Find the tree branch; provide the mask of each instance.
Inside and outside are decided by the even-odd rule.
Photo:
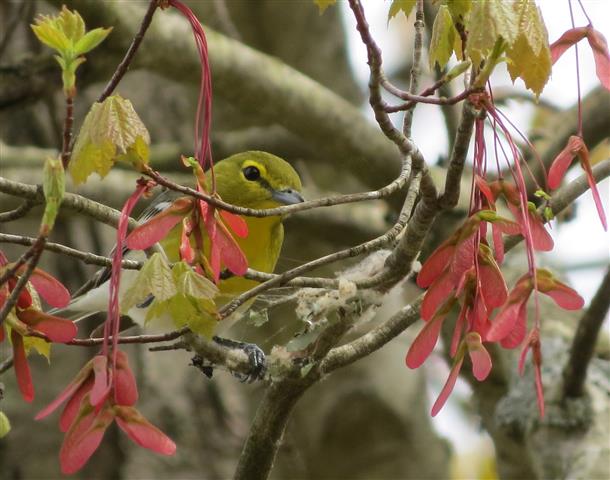
[[[144,16],[143,17],[140,26],[123,58],[117,67],[110,80],[96,102],[102,103],[108,96],[110,96],[127,71],[152,21],[155,12],[159,5],[159,0],[150,0],[149,5]]]
[[[86,264],[96,265],[104,267],[112,267],[112,259],[108,257],[92,254],[94,253],[85,252],[57,243],[47,242],[44,246],[45,250],[79,259]],[[36,240],[35,238],[19,235],[6,234],[0,233],[0,243],[9,243],[27,246],[31,246],[35,244]],[[122,269],[140,269],[144,263],[138,261],[122,259]]]
[[[569,358],[563,369],[563,386],[562,390],[563,398],[579,397],[583,395],[588,366],[593,356],[599,333],[606,318],[610,307],[610,269],[608,269],[602,281],[587,310],[581,318],[575,333],[570,350]]]
[[[18,207],[10,211],[0,213],[0,223],[4,223],[22,218],[36,205],[31,200],[26,200]]]
[[[404,307],[383,323],[357,339],[342,346],[331,349],[326,357],[320,364],[320,370],[325,374],[346,366],[369,355],[379,349],[392,340],[414,323],[420,318],[420,308],[423,298],[423,294],[410,304]]]
[[[340,195],[302,202],[297,204],[289,205],[267,209],[255,209],[237,206],[223,201],[219,198],[176,183],[164,177],[150,167],[145,166],[143,173],[147,175],[157,183],[170,189],[204,201],[219,208],[236,214],[258,218],[272,216],[278,216],[325,207],[371,200],[378,200],[389,196],[402,188],[406,183],[410,173],[410,164],[405,160],[402,165],[399,176],[387,185],[374,191]]]
[[[556,216],[570,205],[580,196],[587,191],[589,187],[586,175],[585,173],[572,182],[562,187],[555,191],[547,205]],[[610,158],[595,165],[592,169],[594,179],[598,183],[610,175]],[[523,236],[511,236],[505,239],[504,245],[505,253],[510,250],[523,240]],[[542,207],[537,210],[544,220],[544,207]]]
[[[71,193],[66,193],[61,204],[61,208],[67,208],[78,213],[83,214],[110,226],[117,227],[120,216],[120,212],[112,208],[79,195]],[[30,185],[18,182],[12,181],[0,176],[0,192],[21,198],[31,202],[36,205],[44,203],[44,194],[40,185]],[[134,219],[130,219],[130,229],[135,228],[138,224]]]
[[[415,93],[419,87],[419,81],[421,73],[421,61],[423,46],[423,32],[425,27],[424,18],[424,0],[417,0],[416,9],[416,17],[414,25],[415,29],[415,34],[413,50],[413,57],[410,75],[409,93]],[[414,105],[405,112],[403,120],[403,133],[407,138],[411,138],[411,132],[414,110],[416,104],[412,104]]]
[[[303,393],[320,378],[319,368],[313,367],[303,377],[300,365],[294,365],[276,381],[272,381],[259,405],[241,454],[234,477],[235,480],[263,480],[267,479],[277,452],[286,424],[294,406]],[[352,315],[344,312],[339,312],[339,320],[325,329],[320,335],[316,343],[316,349],[310,360],[314,363],[324,358],[328,353],[330,349],[345,333],[352,326]]]

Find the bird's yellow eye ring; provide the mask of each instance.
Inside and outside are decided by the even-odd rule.
[[[250,181],[255,181],[259,179],[260,177],[260,172],[258,168],[254,166],[246,166],[242,171],[245,178]]]

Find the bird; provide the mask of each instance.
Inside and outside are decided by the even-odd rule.
[[[280,157],[261,151],[247,151],[235,154],[216,163],[213,169],[216,191],[225,202],[241,207],[256,209],[267,209],[304,202],[300,177],[291,165]],[[284,238],[282,215],[261,217],[243,216],[248,228],[247,237],[233,236],[246,257],[249,268],[272,274],[278,261]],[[99,312],[106,311],[108,307],[109,285],[111,269],[107,267],[96,273],[90,282],[85,293],[75,296],[67,307],[49,312],[55,315],[78,321]],[[221,305],[256,285],[256,281],[234,276],[222,276],[218,284],[219,294],[215,299],[217,306]],[[174,191],[167,190],[156,197],[138,220],[143,223],[171,206],[177,195]],[[230,340],[215,336],[213,340],[233,348],[244,348],[254,364],[264,361],[264,354],[254,345]],[[179,235],[171,233],[159,243],[170,262],[179,261]],[[152,299],[133,307],[123,314],[142,326]],[[137,277],[137,270],[122,270],[120,296],[126,292]],[[145,260],[144,252],[124,249],[124,259]],[[206,189],[211,189],[212,175],[206,175]]]

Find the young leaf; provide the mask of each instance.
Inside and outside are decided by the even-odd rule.
[[[137,166],[148,162],[148,146],[150,138],[146,128],[135,111],[130,101],[122,98],[118,95],[108,97],[103,103],[95,103],[84,120],[73,150],[70,165],[70,172],[77,185],[84,182],[92,172],[96,172],[103,178],[120,156],[133,162]]]
[[[408,17],[416,3],[416,0],[393,0],[389,10],[388,17],[388,22],[397,15],[401,11]]]
[[[27,336],[23,337],[23,342],[26,354],[29,355],[32,350],[45,357],[50,362],[51,343],[42,338]]]
[[[218,294],[218,288],[210,281],[208,279],[189,268],[180,277],[177,283],[177,287],[180,292],[195,298],[212,299]]]
[[[520,0],[514,4],[518,19],[518,35],[513,45],[509,46],[507,50],[507,66],[513,83],[518,77],[523,80],[527,88],[531,89],[538,97],[551,75],[551,54],[548,41],[548,34],[539,9],[533,0]]]
[[[430,42],[429,53],[429,65],[432,70],[437,63],[441,69],[446,65],[453,52],[453,46],[455,42],[455,38],[458,34],[455,28],[452,17],[446,5],[441,5],[434,21]]]
[[[73,42],[75,42],[82,38],[85,32],[85,25],[83,19],[77,11],[71,11],[62,5],[62,9],[57,17],[55,17],[54,22],[55,26],[66,34],[67,37]]]
[[[469,31],[467,50],[468,56],[472,59],[474,64],[478,65],[485,56],[490,53],[496,44],[496,41],[501,38],[508,46],[512,46],[515,41],[518,34],[518,18],[511,2],[492,0],[479,0],[474,2],[470,14],[467,27]]]
[[[34,33],[41,42],[59,52],[55,57],[61,68],[64,91],[67,97],[73,97],[76,91],[75,86],[75,75],[77,68],[86,60],[81,55],[96,47],[107,36],[111,29],[96,28],[85,35],[85,24],[78,12],[69,10],[64,6],[59,14],[55,16],[38,16],[31,27]]]
[[[176,327],[188,326],[192,331],[205,337],[211,339],[217,326],[216,308],[213,300],[190,297],[181,293],[179,293],[165,303],[168,311]]]
[[[130,287],[121,298],[121,308],[124,313],[128,311],[136,305],[140,303],[151,294],[160,302],[162,302],[176,295],[177,291],[172,272],[167,262],[162,255],[158,253],[154,253],[146,262],[138,274],[135,280]]]
[[[472,0],[446,0],[444,2],[447,6],[455,22],[463,23],[466,18],[472,7]]]
[[[111,31],[112,27],[110,28],[97,28],[92,30],[88,32],[79,40],[75,43],[74,48],[74,55],[81,55],[86,53],[92,50],[98,46],[108,35]]]
[[[60,52],[67,50],[70,46],[70,41],[64,32],[56,26],[50,17],[41,15],[35,19],[35,25],[31,25],[32,30],[40,42],[57,51]]]

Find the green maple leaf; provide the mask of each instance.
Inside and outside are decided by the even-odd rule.
[[[41,338],[29,336],[23,336],[23,342],[26,353],[29,355],[32,350],[45,357],[50,364],[51,347],[51,343]]]
[[[416,0],[393,0],[388,13],[388,22],[393,18],[401,11],[408,17],[416,3]]]
[[[189,268],[188,270],[181,274],[176,283],[179,292],[197,299],[211,299],[215,297],[218,292],[218,288],[208,279]]]
[[[168,309],[177,328],[188,326],[191,331],[204,336],[208,338],[212,337],[218,322],[217,319],[215,305],[213,301],[209,299],[196,299],[190,296],[183,294],[178,294],[168,301]]]
[[[91,173],[97,173],[103,178],[117,161],[126,161],[133,164],[137,169],[148,163],[150,138],[148,131],[135,111],[130,101],[122,98],[118,95],[108,97],[103,103],[95,103],[84,120],[73,150],[69,169],[75,184],[84,183]]]
[[[70,11],[64,5],[59,14],[55,16],[39,15],[31,27],[34,33],[40,42],[59,52],[55,57],[62,70],[62,77],[65,90],[69,97],[75,95],[75,73],[79,65],[86,61],[81,56],[98,46],[109,34],[112,28],[96,28],[86,33],[84,21],[77,11]]]
[[[177,290],[170,266],[162,255],[158,253],[154,253],[145,263],[134,280],[121,299],[121,311],[125,313],[138,304],[143,302],[151,293],[157,301],[162,302],[177,294]]]
[[[530,0],[520,0],[514,5],[518,16],[519,33],[514,44],[507,49],[508,70],[513,82],[518,78],[522,79],[527,87],[539,96],[550,77],[552,64],[547,31],[538,7]]]
[[[508,2],[495,0],[480,0],[473,3],[472,9],[467,24],[468,35],[467,54],[477,66],[483,58],[492,51],[497,40],[502,39],[508,46],[512,46],[518,35],[519,31],[517,14],[513,7],[512,2]]]
[[[472,0],[445,0],[444,3],[449,9],[450,12],[455,21],[458,22],[463,23],[465,19],[470,11],[472,6]]]
[[[548,48],[542,48],[536,56],[524,36],[519,36],[517,40],[513,46],[507,50],[507,56],[509,60],[507,67],[513,83],[517,78],[521,78],[524,82],[526,87],[534,92],[537,97],[540,95],[550,76],[552,66],[550,52]]]
[[[432,70],[436,62],[441,69],[446,65],[454,50],[453,49],[456,37],[458,34],[453,22],[453,19],[446,5],[441,5],[434,22],[432,32],[429,50],[429,65]]]
[[[218,293],[218,288],[205,277],[192,270],[190,266],[184,262],[177,262],[171,269],[163,257],[156,252],[148,260],[142,268],[132,285],[125,294],[121,302],[122,311],[126,312],[131,308],[146,299],[150,294],[155,297],[146,315],[146,322],[169,313],[176,328],[187,326],[194,332],[208,337],[212,336],[217,324],[217,311],[214,298]]]

